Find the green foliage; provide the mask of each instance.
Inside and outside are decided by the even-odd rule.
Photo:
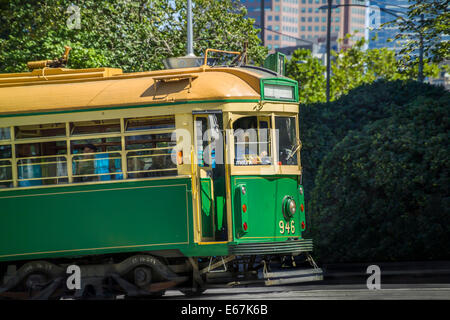
[[[373,84],[361,86],[328,106],[324,104],[304,106],[300,109],[303,147],[302,152],[307,208],[311,220],[309,233],[316,241],[316,253],[321,261],[333,262],[344,261],[377,261],[424,259],[450,259],[450,250],[447,245],[450,241],[449,182],[449,114],[450,94],[442,88],[411,81],[377,81]]]
[[[395,52],[386,48],[363,50],[366,43],[365,39],[360,39],[350,49],[342,50],[338,53],[332,51],[330,89],[331,101],[335,100],[349,92],[349,91],[362,85],[371,83],[378,79],[393,80],[400,80],[413,79],[417,78],[418,72],[417,64],[410,67],[405,67],[396,60]],[[325,76],[326,68],[319,59],[312,56],[309,50],[300,49],[295,51],[291,59],[287,64],[287,76],[300,82],[300,102],[307,104],[326,101],[326,80]],[[439,71],[438,65],[430,63],[425,64],[424,73],[427,76],[436,76]]]
[[[450,59],[450,42],[444,38],[450,35],[450,13],[448,9],[449,1],[435,0],[427,0],[423,1],[412,1],[408,9],[406,17],[401,16],[391,22],[384,25],[395,25],[399,27],[399,32],[394,39],[407,39],[406,43],[400,52],[401,59],[400,62],[407,67],[413,65],[417,66],[418,62],[417,52],[422,44],[424,51],[425,60],[438,63],[446,59]]]
[[[296,80],[300,83],[299,94],[300,101],[303,103],[314,103],[326,100],[325,90],[320,90],[322,89],[326,79],[325,77],[326,67],[321,63],[319,59],[312,57],[311,51],[304,49],[298,49],[293,54],[292,58],[286,65],[286,75]]]
[[[127,72],[161,69],[163,58],[186,55],[186,1],[142,0],[137,1],[121,0],[102,1],[86,0],[57,0],[35,1],[13,0],[0,2],[0,72],[18,72],[27,70],[26,63],[32,60],[52,59],[61,56],[64,51],[64,44],[73,47],[69,60],[69,67],[74,68],[101,67],[105,66],[122,68]],[[253,20],[245,18],[246,12],[235,0],[193,0],[194,53],[200,56],[207,47],[241,51],[244,41],[248,41],[250,58],[261,64],[268,50],[260,45],[257,29],[253,29]],[[69,28],[70,23],[74,22],[75,13],[67,10],[72,3],[80,8],[80,28]]]

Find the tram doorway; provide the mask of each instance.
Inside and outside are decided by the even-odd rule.
[[[226,195],[225,180],[224,140],[223,119],[221,111],[193,111],[196,160],[196,167],[199,190],[199,225],[201,241],[227,241]]]

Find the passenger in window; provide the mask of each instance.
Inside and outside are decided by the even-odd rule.
[[[32,186],[42,185],[42,180],[34,180],[37,178],[42,178],[42,172],[40,164],[38,163],[39,159],[32,159],[31,157],[39,155],[36,152],[35,147],[32,148],[29,144],[21,144],[17,146],[19,158],[26,158],[24,159],[19,159],[18,164],[18,179],[33,179],[31,180],[27,180],[19,181],[19,186],[23,187]]]
[[[94,174],[95,174],[94,155],[91,154],[94,153],[98,150],[97,149],[94,145],[90,144],[88,144],[88,145],[84,147],[83,152],[85,154],[82,159],[78,162],[77,167],[77,175],[86,175],[78,178],[78,182],[84,182],[97,181],[98,179],[97,177],[93,176],[88,176]]]
[[[99,180],[104,181],[108,181],[112,179],[124,179],[122,174],[111,175],[107,175],[107,173],[116,172],[121,172],[121,166],[120,159],[109,159],[110,155],[105,153],[95,154],[95,173],[99,175]]]
[[[166,168],[164,162],[164,156],[154,156],[156,157],[152,157],[152,164],[150,168],[150,170],[157,170],[164,169]],[[157,177],[162,176],[164,175],[164,171],[152,171],[154,172],[150,172],[149,176],[152,177]]]

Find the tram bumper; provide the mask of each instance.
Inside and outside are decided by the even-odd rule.
[[[273,242],[257,242],[245,243],[231,244],[229,249],[231,254],[236,255],[261,255],[284,254],[288,254],[297,255],[301,253],[311,252],[313,249],[313,243],[312,239],[300,239],[296,240],[292,240]]]
[[[267,242],[262,242],[242,243],[230,245],[230,253],[234,255],[282,255],[294,255],[305,254],[312,268],[291,268],[287,269],[273,270],[264,262],[263,270],[258,273],[258,278],[263,281],[266,286],[289,284],[306,282],[319,281],[323,280],[323,271],[316,264],[310,254],[313,249],[313,243],[312,239],[298,239],[294,240]]]
[[[306,282],[319,281],[323,280],[323,273],[322,269],[318,268],[312,268],[308,269],[289,270],[276,272],[270,272],[264,271],[262,274],[262,278],[266,286],[270,286],[277,285],[299,283]]]

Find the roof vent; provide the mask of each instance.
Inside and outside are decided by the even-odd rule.
[[[186,55],[188,56],[178,57],[174,57],[168,58],[163,60],[163,63],[166,69],[190,68],[191,68],[203,66],[203,58],[195,56],[196,55]]]

